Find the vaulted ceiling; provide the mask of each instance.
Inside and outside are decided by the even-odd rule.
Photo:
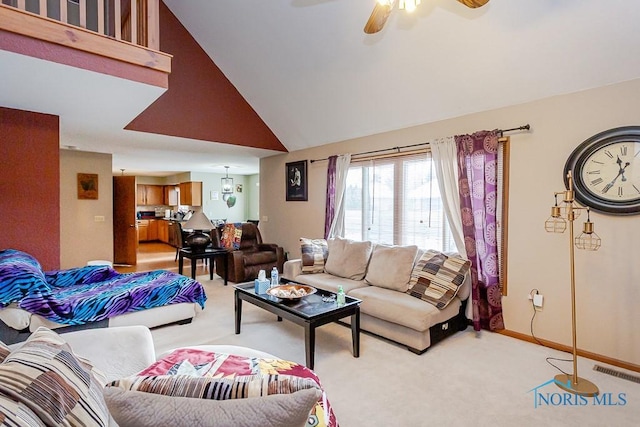
[[[0,70],[0,101],[6,106],[60,114],[64,143],[84,149],[112,153],[114,170],[122,168],[145,174],[178,172],[185,170],[223,172],[226,164],[239,174],[257,173],[261,157],[389,131],[624,81],[640,77],[640,2],[616,0],[493,0],[479,9],[470,9],[454,0],[424,0],[412,15],[394,9],[383,31],[369,36],[362,31],[376,0],[162,0],[210,59],[218,73],[236,88],[225,94],[249,103],[244,114],[264,136],[247,143],[245,138],[222,135],[176,135],[145,128],[144,118],[153,113],[153,99],[162,102],[162,90],[116,86],[115,78],[84,73],[54,64],[36,81],[30,93],[25,89],[30,70],[44,70],[45,62],[0,52],[4,70]],[[99,108],[78,102],[81,94],[61,93],[53,96],[77,100],[79,106],[75,111],[45,103],[42,109],[31,106],[46,99],[49,78],[73,81],[88,80],[95,89],[91,99],[106,99]],[[198,109],[215,113],[204,91]],[[176,116],[188,117],[182,106],[176,107]],[[123,93],[131,95],[127,105],[122,105]],[[96,118],[90,120],[81,115],[87,110]],[[14,95],[17,102],[3,102]],[[192,81],[195,88],[202,82]]]

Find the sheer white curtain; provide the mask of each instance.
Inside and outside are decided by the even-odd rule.
[[[458,180],[457,151],[454,137],[447,137],[430,141],[430,146],[436,172],[437,179],[447,219],[456,245],[461,256],[467,258],[464,240],[463,225],[462,227]],[[470,320],[473,315],[472,308],[473,304],[467,304],[465,315]]]
[[[454,137],[447,137],[430,141],[430,146],[443,205],[450,228],[459,253],[466,258],[467,256],[464,243],[464,237],[460,211],[460,204],[458,188],[458,180],[457,151]]]
[[[345,207],[344,199],[346,187],[347,174],[351,160],[351,154],[342,154],[344,155],[339,155],[336,161],[335,196],[335,213],[327,238],[331,238],[337,236],[344,237],[344,229]]]

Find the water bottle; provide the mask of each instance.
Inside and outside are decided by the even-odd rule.
[[[340,307],[340,306],[344,306],[346,302],[345,301],[345,294],[342,286],[340,285],[338,289],[336,300],[337,305]]]
[[[278,269],[275,267],[274,266],[271,272],[271,286],[278,286],[279,284]]]

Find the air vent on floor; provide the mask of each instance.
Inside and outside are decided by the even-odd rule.
[[[640,377],[633,375],[625,373],[612,369],[603,367],[599,365],[594,365],[594,370],[600,372],[620,378],[628,380],[636,383],[640,383]]]

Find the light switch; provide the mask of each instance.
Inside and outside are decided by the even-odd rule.
[[[95,217],[94,215],[94,222],[104,222],[105,220],[105,216],[100,216],[96,215]]]

